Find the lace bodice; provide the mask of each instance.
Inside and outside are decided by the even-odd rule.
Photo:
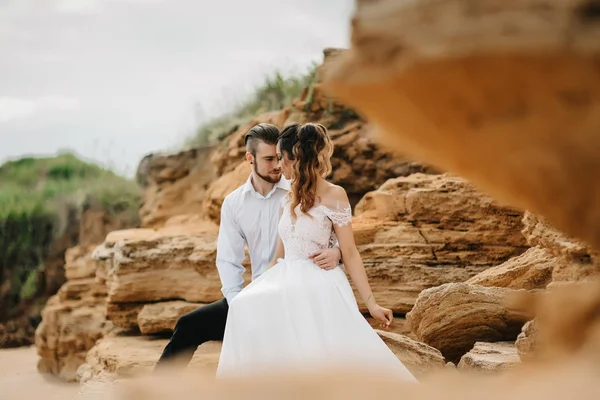
[[[294,221],[291,211],[289,201],[284,201],[282,215],[278,227],[279,234],[284,244],[285,256],[286,259],[307,259],[309,255],[316,251],[331,247],[338,241],[333,228],[333,224],[340,226],[348,225],[352,219],[351,208],[349,204],[334,209],[321,205],[316,206],[309,210],[310,216],[301,212],[299,205],[296,209],[296,217]]]

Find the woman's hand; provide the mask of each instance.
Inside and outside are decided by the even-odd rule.
[[[393,314],[391,310],[380,306],[377,304],[372,305],[374,306],[369,307],[369,311],[372,317],[380,322],[382,328],[389,328],[393,320]]]

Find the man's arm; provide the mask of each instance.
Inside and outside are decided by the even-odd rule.
[[[244,244],[245,240],[239,226],[235,220],[231,208],[231,204],[226,199],[223,204],[221,210],[221,219],[217,244],[217,252],[216,263],[222,285],[222,293],[226,298],[229,305],[233,298],[242,290],[244,281],[243,276],[245,269],[241,264],[245,258]]]
[[[341,250],[337,241],[333,247],[316,251],[309,256],[319,267],[323,269],[328,270],[335,268],[341,263],[342,258],[341,254]]]

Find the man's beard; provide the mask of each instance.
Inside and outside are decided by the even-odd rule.
[[[272,178],[271,176],[267,175],[263,175],[260,173],[258,171],[256,164],[253,164],[253,169],[255,174],[259,177],[265,181],[273,184],[277,184],[280,180],[281,179],[281,175],[280,174],[278,178]]]

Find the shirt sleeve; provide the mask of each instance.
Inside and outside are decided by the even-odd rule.
[[[244,282],[243,275],[246,269],[243,267],[242,263],[245,258],[245,252],[244,248],[245,240],[238,224],[234,217],[231,201],[226,198],[221,209],[221,219],[217,243],[217,252],[216,263],[222,286],[222,292],[229,304],[238,293],[242,290]]]

